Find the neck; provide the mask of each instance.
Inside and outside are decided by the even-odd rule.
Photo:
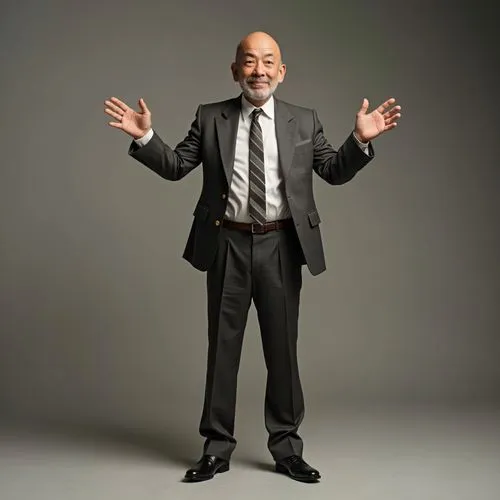
[[[251,98],[252,97],[245,96],[246,100],[256,107],[261,107],[271,99],[272,95],[272,94],[267,97],[267,98],[263,100],[259,100]]]

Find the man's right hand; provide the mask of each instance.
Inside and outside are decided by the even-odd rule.
[[[110,126],[120,129],[135,139],[142,137],[151,129],[151,114],[144,101],[141,97],[138,102],[140,109],[138,113],[116,97],[112,97],[104,102],[106,106],[105,111],[108,115],[112,116],[116,121],[109,122]]]

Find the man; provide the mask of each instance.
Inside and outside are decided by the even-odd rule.
[[[208,322],[209,345],[204,405],[199,430],[205,440],[203,457],[185,475],[187,481],[200,481],[213,478],[215,474],[229,470],[229,461],[236,444],[234,429],[237,378],[243,337],[249,307],[252,299],[256,307],[268,375],[265,400],[265,423],[269,434],[268,447],[276,463],[276,470],[300,481],[317,482],[321,474],[302,459],[303,444],[297,430],[304,416],[304,403],[297,362],[299,296],[302,283],[301,268],[305,263],[314,276],[326,270],[319,225],[320,220],[312,192],[312,171],[331,184],[342,184],[349,180],[375,156],[370,142],[382,133],[395,127],[401,110],[391,98],[369,114],[366,98],[356,116],[355,128],[337,152],[326,140],[316,111],[289,104],[274,98],[273,93],[286,74],[278,44],[267,33],[255,32],[240,41],[231,67],[233,79],[241,85],[242,95],[226,101],[199,106],[188,134],[173,150],[165,144],[151,127],[151,114],[144,100],[139,100],[140,111],[136,112],[114,96],[105,102],[105,112],[116,119],[108,125],[124,131],[134,138],[129,150],[130,155],[166,179],[178,180],[203,163],[203,188],[194,212],[194,219],[183,256],[196,268],[207,272]]]

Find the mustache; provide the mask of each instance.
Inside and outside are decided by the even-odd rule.
[[[248,83],[270,83],[270,82],[267,78],[265,79],[254,77],[250,77],[246,79],[247,84]]]

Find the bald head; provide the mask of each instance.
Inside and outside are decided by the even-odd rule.
[[[277,58],[278,63],[281,63],[281,53],[279,45],[274,38],[267,33],[261,31],[257,31],[249,34],[238,43],[235,59],[237,61],[248,52],[258,51],[262,53],[270,53]]]
[[[277,87],[283,80],[286,72],[286,68],[282,61],[280,48],[275,40],[268,34],[264,32],[258,31],[249,34],[239,42],[237,49],[235,59],[231,66],[234,81],[239,82],[245,97],[256,106],[262,106],[271,96]]]

